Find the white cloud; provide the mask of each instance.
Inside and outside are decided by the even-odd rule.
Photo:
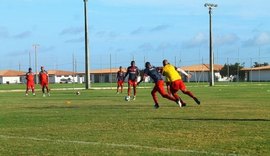
[[[215,44],[217,44],[219,46],[225,45],[229,45],[237,43],[239,41],[239,37],[235,34],[233,33],[231,34],[226,34],[222,36],[218,36],[215,38],[214,39]]]
[[[259,34],[258,34],[251,38],[245,41],[244,40],[243,46],[260,46],[269,45],[270,43],[270,33],[268,32],[263,32]]]
[[[195,36],[188,40],[183,42],[183,46],[187,48],[191,48],[195,47],[200,46],[203,44],[207,44],[208,38],[206,34],[202,33],[199,33],[195,35]]]

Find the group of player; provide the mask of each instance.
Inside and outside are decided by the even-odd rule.
[[[49,77],[48,72],[43,68],[45,67],[41,66],[41,71],[40,71],[38,76],[39,78],[39,82],[41,86],[43,95],[44,98],[46,96],[45,91],[45,87],[46,89],[47,96],[50,96],[50,90],[48,84],[49,86]],[[31,88],[32,94],[33,96],[37,95],[35,93],[35,73],[32,72],[32,68],[29,68],[27,73],[26,74],[26,82],[27,80],[26,86],[26,90],[25,95],[28,96],[28,92]]]
[[[183,93],[189,96],[190,96],[199,106],[200,102],[197,97],[194,96],[191,91],[187,90],[185,85],[179,72],[183,73],[188,78],[192,77],[191,76],[191,75],[186,73],[185,71],[172,65],[165,59],[162,63],[163,63],[163,67],[155,67],[150,64],[150,62],[146,62],[145,64],[145,68],[141,74],[137,66],[135,66],[135,61],[131,61],[131,66],[128,67],[126,72],[125,74],[123,70],[121,65],[117,74],[117,94],[119,94],[119,90],[122,94],[123,90],[123,84],[126,77],[129,76],[128,79],[128,86],[127,95],[128,93],[126,100],[130,102],[131,87],[133,87],[133,100],[137,99],[136,98],[136,87],[148,76],[152,79],[155,84],[154,88],[152,89],[151,94],[155,104],[154,105],[155,108],[159,108],[159,105],[157,97],[156,92],[159,92],[163,98],[167,98],[167,99],[175,102],[180,106],[178,107],[182,107],[186,106],[186,104],[180,97],[177,93],[179,90]],[[165,91],[164,86],[164,81],[162,75],[165,76],[167,89],[167,92]],[[138,83],[137,80],[139,75],[141,76],[141,79]]]

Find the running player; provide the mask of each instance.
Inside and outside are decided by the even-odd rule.
[[[182,79],[177,70],[177,68],[170,64],[169,63],[167,60],[163,60],[163,67],[162,74],[168,78],[168,79],[171,83],[171,92],[173,96],[177,99],[181,98],[177,95],[177,91],[180,90],[185,94],[189,96],[190,96],[199,106],[200,102],[191,92],[187,90],[185,85]],[[179,103],[179,105],[180,107],[185,106],[185,103]]]
[[[44,71],[44,67],[42,66],[41,65],[41,70],[39,74],[39,81],[42,88],[43,96],[43,97],[47,96],[45,94],[45,89],[46,87],[47,95],[50,96],[50,90],[48,86],[49,80],[48,73],[45,69]]]
[[[171,96],[165,92],[164,85],[164,79],[163,81],[162,76],[158,71],[159,69],[155,67],[151,66],[150,62],[146,62],[145,65],[144,73],[143,77],[138,83],[138,85],[144,80],[146,76],[150,76],[150,78],[154,81],[155,85],[152,91],[151,92],[152,97],[155,103],[154,107],[157,108],[155,109],[159,108],[159,106],[157,97],[156,92],[158,92],[163,96],[161,97],[166,98],[172,101],[174,101],[179,104],[180,102],[180,101],[172,96]]]
[[[124,79],[128,76],[126,75],[129,75],[128,80],[128,95],[127,99],[129,102],[130,98],[131,86],[133,87],[133,100],[137,99],[136,98],[136,90],[137,82],[137,78],[139,74],[139,70],[137,66],[135,66],[135,61],[131,61],[131,66],[128,67]]]
[[[33,96],[35,96],[35,91],[34,76],[35,75],[32,71],[32,68],[29,68],[27,74],[26,72],[26,77],[27,83],[25,95],[28,96],[28,90],[31,89],[32,91]]]
[[[122,65],[121,67],[120,65],[119,70],[117,73],[117,94],[119,94],[119,89],[120,87],[120,91],[122,94],[124,81],[125,74],[123,70],[122,69]]]

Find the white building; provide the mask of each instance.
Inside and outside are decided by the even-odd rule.
[[[22,81],[22,78],[25,74],[25,72],[18,71],[12,70],[1,70],[0,73],[0,84],[11,84],[22,83],[23,79]]]
[[[245,68],[241,70],[244,70],[245,72],[247,82],[248,81],[270,81],[270,64],[269,66],[265,66],[252,68]]]
[[[209,64],[200,64],[196,65],[186,66],[181,67],[179,67],[188,73],[192,75],[192,76],[189,80],[189,81],[194,82],[208,82],[209,80],[209,76],[210,68]],[[214,72],[215,80],[217,80],[221,77],[220,72],[220,71],[223,67],[223,65],[215,64],[214,63],[213,69],[214,67]],[[183,76],[182,78],[185,80],[188,80]]]
[[[48,70],[49,78],[49,82],[52,83],[73,83],[71,82],[77,83],[78,81],[78,77],[77,73],[69,71],[57,70]]]

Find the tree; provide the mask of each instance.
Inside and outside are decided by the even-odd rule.
[[[267,66],[270,65],[266,62],[262,63],[264,64],[257,63],[259,62],[254,62],[254,65],[251,67],[258,67]]]
[[[221,76],[226,77],[224,76],[230,77],[231,75],[236,76],[238,75],[239,79],[240,80],[244,80],[245,76],[245,72],[240,69],[244,68],[244,66],[242,63],[240,66],[240,63],[236,63],[234,64],[225,64],[221,70],[220,72]]]

